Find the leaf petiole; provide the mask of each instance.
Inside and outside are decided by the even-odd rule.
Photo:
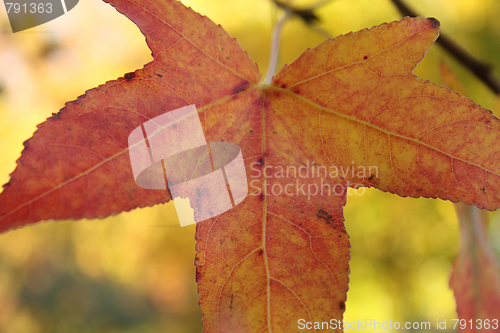
[[[270,84],[273,76],[276,70],[277,63],[279,51],[280,37],[281,31],[284,24],[286,20],[290,18],[294,14],[290,10],[286,10],[284,16],[279,20],[274,28],[272,36],[270,58],[268,68],[266,75],[262,83],[265,84]]]

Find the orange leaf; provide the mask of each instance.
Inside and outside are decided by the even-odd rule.
[[[469,99],[417,78],[412,71],[438,36],[439,23],[435,19],[409,18],[335,38],[307,51],[292,64],[283,68],[270,85],[259,85],[260,73],[246,52],[219,26],[173,0],[111,0],[112,5],[139,26],[155,58],[142,69],[89,91],[41,125],[26,146],[10,181],[0,195],[0,231],[47,219],[95,218],[168,201],[171,197],[168,191],[144,190],[135,185],[128,156],[127,136],[144,122],[166,112],[195,103],[207,141],[233,142],[241,146],[251,194],[235,208],[197,225],[197,278],[206,332],[264,332],[297,331],[301,322],[340,321],[344,312],[348,280],[349,241],[343,223],[342,213],[348,187],[372,186],[404,196],[431,197],[464,202],[490,209],[499,207],[499,121]]]
[[[462,232],[462,242],[459,254],[455,261],[449,285],[453,288],[457,302],[457,311],[461,320],[465,321],[461,328],[460,332],[486,332],[497,326],[492,320],[500,318],[500,279],[499,268],[487,236],[488,217],[487,212],[459,203],[456,206]]]
[[[487,236],[488,216],[486,212],[459,202],[455,204],[460,223],[462,238],[462,244],[458,255],[454,263],[449,286],[454,290],[459,318],[463,320],[456,327],[460,327],[462,332],[478,332],[483,330],[487,331],[496,326],[492,319],[500,318],[500,284],[499,267]],[[465,95],[466,90],[457,75],[443,60],[440,67],[442,81],[448,87]]]
[[[146,121],[167,111],[193,103],[201,110],[230,96],[250,85],[258,82],[259,77],[257,67],[234,39],[207,18],[203,18],[178,2],[172,1],[162,4],[162,9],[155,8],[159,3],[149,2],[148,11],[131,2],[123,1],[118,8],[134,20],[144,34],[155,59],[142,69],[88,91],[38,127],[32,139],[26,141],[24,150],[16,168],[0,197],[0,231],[47,219],[66,219],[97,218],[169,201],[171,197],[168,192],[147,190],[138,187],[134,181],[128,151],[128,137],[131,131]],[[161,19],[155,15],[160,12],[165,14]],[[211,38],[213,42],[207,43],[206,38]],[[219,81],[226,83],[220,86]]]
[[[442,84],[447,87],[451,90],[459,93],[463,95],[467,95],[467,92],[465,88],[457,75],[449,65],[443,60],[441,60],[440,69],[440,73]]]
[[[346,169],[349,165],[362,166],[367,170],[371,166],[378,166],[379,175],[372,180],[354,176],[348,177],[351,181],[403,196],[440,198],[457,202],[458,200],[492,210],[499,206],[499,157],[498,145],[500,138],[498,119],[469,99],[416,77],[412,71],[436,38],[439,24],[433,19],[406,19],[353,33],[327,41],[312,50],[307,51],[292,64],[283,68],[273,82],[291,99],[299,101],[311,110],[309,114],[318,121],[307,140],[315,140],[319,142],[313,154],[319,156],[328,164]],[[277,109],[284,109],[284,99],[277,98],[275,104]]]

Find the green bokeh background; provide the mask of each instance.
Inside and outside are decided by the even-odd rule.
[[[102,220],[44,222],[0,235],[0,332],[10,333],[153,332],[202,332],[201,315],[197,302],[194,263],[194,226],[180,228],[172,204],[137,210]],[[0,11],[0,184],[7,182],[23,147],[22,142],[30,137],[38,124],[86,90],[139,68],[152,59],[140,32],[131,22],[108,5],[96,0],[82,0],[72,11],[55,21],[12,35],[4,7]],[[433,329],[437,319],[450,321],[457,317],[453,295],[448,286],[452,263],[459,249],[459,232],[453,204],[439,200],[402,198],[375,190],[350,191],[345,213],[347,230],[351,237],[352,253],[350,283],[345,320],[410,321],[431,321]],[[414,0],[406,2],[423,16],[433,16],[440,20],[442,30],[480,59],[500,69],[500,2],[493,0]],[[264,75],[267,69],[271,29],[279,14],[268,0],[185,0],[185,4],[220,24],[246,48]],[[335,36],[401,18],[389,0],[335,0],[317,11],[322,20],[321,28]],[[500,112],[499,99],[466,70],[435,45],[414,72],[424,79],[440,84],[439,65],[443,59],[457,72],[471,98],[486,108]],[[278,68],[292,61],[306,49],[322,42],[326,37],[307,27],[298,19],[293,19],[284,26]],[[500,214],[491,212],[490,234],[495,251],[500,254]],[[312,1],[294,1],[298,6]]]

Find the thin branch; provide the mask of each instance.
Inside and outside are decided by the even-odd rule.
[[[494,77],[491,66],[480,61],[475,58],[464,49],[452,41],[448,36],[441,32],[437,42],[439,44],[447,51],[466,67],[470,70],[493,91],[498,95],[500,95],[500,83],[496,77]],[[409,8],[400,0],[392,0],[402,15],[407,16],[415,17],[419,15]]]
[[[271,46],[271,51],[270,55],[269,66],[265,77],[262,84],[270,84],[276,69],[279,51],[280,37],[281,31],[284,24],[287,19],[294,15],[292,12],[287,10],[282,18],[278,22],[275,27],[273,31]]]
[[[302,19],[308,24],[310,24],[314,22],[319,22],[319,17],[314,13],[315,5],[311,8],[301,9],[296,8],[282,1],[278,0],[273,0],[274,3],[280,8],[286,11],[298,16]]]
[[[315,25],[321,21],[314,11],[320,7],[324,6],[333,1],[334,0],[319,0],[314,4],[307,8],[300,9],[286,3],[281,0],[272,0],[278,7],[287,11],[291,11],[295,15],[299,17],[308,25]]]

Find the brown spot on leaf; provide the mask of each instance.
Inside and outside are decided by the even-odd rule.
[[[344,310],[345,308],[345,304],[343,301],[339,303],[339,306],[341,310]]]
[[[248,81],[245,81],[233,88],[232,94],[236,94],[244,90],[245,90],[249,83]]]
[[[133,72],[129,72],[131,73],[126,73],[124,76],[124,78],[128,81],[132,80],[135,76],[135,73]]]
[[[325,210],[321,209],[317,211],[317,215],[316,216],[321,219],[324,219],[327,215],[328,217],[328,213]]]
[[[363,58],[364,60],[368,59],[368,56],[365,55]]]
[[[196,282],[199,283],[202,277],[201,268],[203,266],[198,266],[196,269]]]
[[[430,22],[431,25],[431,28],[436,29],[440,27],[440,23],[436,18],[431,17],[429,18],[426,19]]]
[[[329,213],[322,209],[318,210],[318,211],[316,216],[321,219],[324,219],[328,225],[329,224],[333,229],[336,229],[334,216],[327,214]]]

